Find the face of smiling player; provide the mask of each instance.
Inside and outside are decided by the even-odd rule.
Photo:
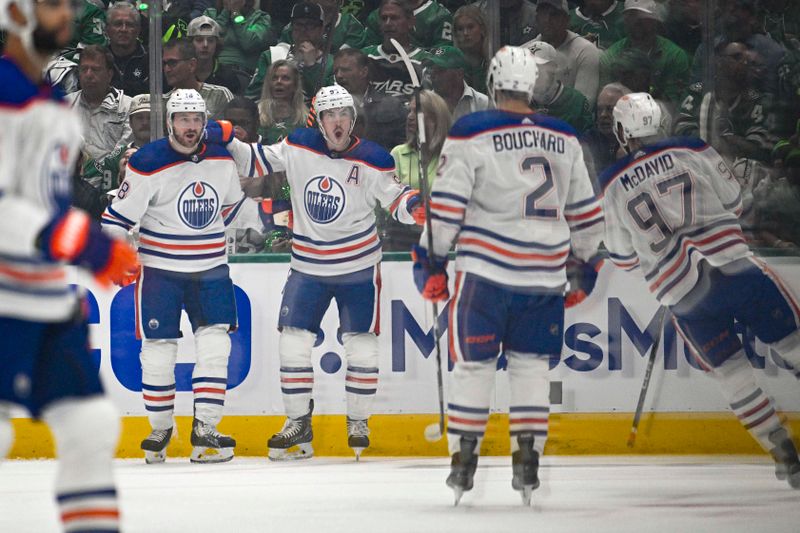
[[[348,146],[350,142],[350,133],[353,120],[352,109],[348,107],[327,110],[321,113],[321,122],[323,131],[328,148],[333,151],[344,151]]]

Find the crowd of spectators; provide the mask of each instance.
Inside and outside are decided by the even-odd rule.
[[[313,97],[319,87],[337,82],[353,94],[359,111],[355,133],[383,145],[396,158],[399,180],[417,186],[419,157],[432,180],[447,128],[462,115],[487,108],[486,71],[494,46],[508,44],[526,47],[544,60],[532,103],[538,112],[567,121],[582,139],[589,172],[595,176],[622,155],[613,132],[611,109],[624,93],[649,91],[664,109],[663,134],[701,137],[724,156],[742,187],[745,200],[744,226],[755,246],[796,248],[800,242],[800,163],[800,2],[793,0],[437,0],[179,0],[164,3],[161,72],[150,72],[148,4],[140,1],[79,0],[72,45],[49,64],[48,80],[68,93],[68,101],[81,113],[85,126],[83,155],[76,177],[78,201],[97,214],[105,195],[119,186],[127,156],[148,140],[151,78],[162,75],[165,99],[176,88],[195,88],[207,102],[210,117],[231,119],[241,140],[277,143],[294,129],[314,124]],[[417,152],[412,82],[391,40],[405,47],[426,89],[421,96],[430,138],[424,154]],[[242,183],[244,192],[253,197],[288,197],[285,179],[279,175]],[[289,235],[255,235],[249,234],[238,251],[286,251]],[[382,231],[387,249],[405,250],[418,233],[386,224]]]

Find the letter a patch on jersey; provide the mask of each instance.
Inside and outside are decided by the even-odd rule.
[[[347,184],[359,185],[359,180],[360,176],[359,165],[353,165],[348,176],[347,180]]]

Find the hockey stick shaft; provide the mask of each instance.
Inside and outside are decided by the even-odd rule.
[[[631,430],[628,438],[627,445],[630,449],[634,446],[643,409],[644,403],[648,390],[653,368],[663,333],[665,322],[665,318],[668,312],[665,308],[660,308],[661,315],[658,322],[658,327],[654,341],[650,352],[646,370],[632,424]]]
[[[427,164],[423,160],[423,155],[426,145],[426,136],[424,114],[421,102],[421,86],[416,72],[406,51],[398,41],[391,38],[391,42],[402,59],[408,71],[414,90],[414,97],[416,112],[417,133],[416,146],[418,154],[418,166],[420,189],[425,215],[425,231],[427,235],[427,245],[430,268],[434,267],[434,256],[433,239],[430,206],[430,193],[427,172]],[[438,306],[436,302],[432,302],[433,318],[433,330],[435,347],[439,409],[439,429],[440,435],[444,434],[445,423],[444,418],[444,408],[442,362],[440,342],[440,334],[438,322]]]

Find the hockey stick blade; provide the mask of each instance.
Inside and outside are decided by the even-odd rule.
[[[656,357],[663,333],[665,318],[668,312],[663,306],[660,310],[661,314],[658,324],[658,329],[650,352],[645,374],[632,424],[631,430],[627,442],[627,448],[634,448],[644,404],[648,389]]]

